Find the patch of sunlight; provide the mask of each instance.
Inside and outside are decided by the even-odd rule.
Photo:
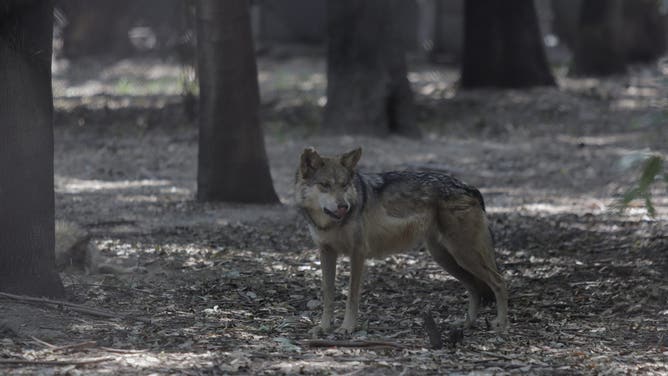
[[[612,108],[614,109],[631,110],[645,107],[647,102],[636,99],[619,99],[613,103]]]
[[[173,187],[172,181],[166,180],[154,179],[132,180],[124,180],[108,181],[93,179],[86,179],[68,178],[56,175],[55,179],[56,181],[56,192],[78,193],[91,192],[110,190],[116,190],[140,188],[153,187]]]
[[[647,97],[653,97],[658,95],[659,94],[657,88],[645,87],[631,86],[626,89],[626,92],[630,95],[634,96]]]
[[[156,203],[160,201],[159,197],[155,195],[119,195],[114,198],[118,201],[130,203]]]
[[[293,361],[295,360],[277,362],[271,366],[271,368],[286,374],[301,374],[305,372],[323,372],[330,373],[334,370],[341,369],[348,369],[353,368],[358,369],[364,365],[364,363],[357,361],[351,361],[347,362],[339,360],[335,358],[320,358],[318,359]]]
[[[491,206],[487,208],[487,212],[492,213],[515,213],[519,210],[520,211],[532,213],[555,214],[577,213],[584,211],[588,213],[597,214],[603,213],[609,209],[609,206],[600,200],[592,199],[585,200],[563,200],[563,202],[555,203],[547,203],[543,202],[519,204],[519,206],[512,205],[508,206]]]
[[[138,368],[158,368],[162,370],[167,368],[176,370],[181,369],[191,369],[195,367],[213,366],[215,359],[219,357],[213,352],[207,351],[201,353],[189,352],[167,353],[163,352],[159,353],[154,353],[150,352],[135,354],[125,354],[120,361],[123,364]]]
[[[557,140],[568,144],[577,145],[581,144],[597,146],[603,146],[617,143],[628,140],[633,135],[625,134],[617,134],[615,135],[587,136],[578,137],[574,137],[569,135],[561,135],[557,136]]]

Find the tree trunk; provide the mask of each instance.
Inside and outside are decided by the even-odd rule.
[[[253,203],[277,203],[278,199],[272,184],[259,117],[259,91],[257,77],[257,70],[250,24],[249,3],[245,0],[197,0],[198,71],[200,92],[199,99],[199,115],[198,200],[203,201],[219,201]]]
[[[324,115],[324,130],[334,133],[350,133],[380,135],[395,133],[408,136],[419,136],[420,132],[415,123],[415,112],[411,88],[407,78],[405,38],[402,34],[400,7],[400,0],[328,0],[327,5],[328,31],[327,102]]]
[[[622,13],[624,21],[625,53],[628,62],[651,62],[661,57],[666,50],[666,17],[661,15],[660,9],[660,2],[655,0],[624,0]]]
[[[552,0],[550,3],[553,15],[552,24],[552,29],[562,43],[572,50],[576,46],[579,15],[582,0]]]
[[[62,55],[68,58],[77,58],[85,56],[108,54],[126,56],[132,51],[132,46],[128,37],[128,32],[131,26],[130,7],[133,0],[59,0],[58,7],[65,13],[66,23],[62,31],[63,46]]]
[[[51,1],[26,1],[4,2],[0,7],[0,291],[22,294],[57,297],[64,294],[63,286],[55,267],[54,245],[55,239],[54,208],[53,131],[52,125],[53,105],[51,86],[51,68],[53,9]]]
[[[626,62],[624,50],[623,35],[622,0],[583,0],[581,6],[577,41],[574,53],[573,65],[571,69],[571,74],[578,75],[588,75],[601,76],[622,73],[626,72]]]
[[[500,1],[496,0],[466,0],[464,10],[465,15],[464,26],[464,47],[461,80],[461,87],[466,88],[494,87],[505,88],[522,88],[536,86],[554,86],[555,82],[548,66],[533,0]]]

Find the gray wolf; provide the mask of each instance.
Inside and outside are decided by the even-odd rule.
[[[507,308],[508,294],[504,280],[497,269],[491,235],[485,213],[483,197],[478,190],[441,171],[397,171],[374,174],[357,172],[356,166],[361,156],[361,147],[334,157],[321,156],[313,147],[303,151],[296,177],[296,205],[307,220],[311,235],[320,251],[322,277],[323,314],[319,325],[312,330],[315,336],[332,328],[333,306],[337,256],[342,255],[350,256],[351,268],[348,294],[343,322],[337,332],[349,334],[355,331],[365,259],[385,256],[425,245],[437,263],[464,285],[469,295],[468,313],[463,327],[468,328],[474,323],[483,299],[495,299],[498,314],[492,325],[498,331],[504,331],[508,328]]]

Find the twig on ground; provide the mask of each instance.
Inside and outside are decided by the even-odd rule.
[[[98,344],[94,341],[87,341],[75,344],[66,345],[62,346],[57,346],[44,341],[32,336],[31,337],[34,341],[47,347],[51,350],[54,351],[82,348],[89,348],[94,347]],[[114,353],[127,354],[145,353],[148,350],[142,349],[138,350],[128,349],[119,349],[100,346],[95,348],[105,351]]]
[[[94,347],[97,343],[94,341],[87,341],[78,343],[59,346],[54,345],[47,342],[39,339],[33,336],[30,336],[34,341],[45,346],[52,351],[59,351],[75,349],[81,348],[85,348]]]
[[[96,346],[96,342],[94,341],[86,341],[84,342],[78,343],[60,346],[52,348],[49,349],[52,351],[59,351],[75,349],[84,348],[88,348]]]
[[[344,341],[334,340],[307,340],[300,343],[310,347],[387,347],[403,349],[405,347],[402,345],[397,343],[385,341],[365,340]]]
[[[76,366],[92,364],[108,361],[115,360],[111,357],[104,357],[100,358],[77,360],[38,360],[16,359],[0,359],[0,365],[4,364],[11,365],[15,364],[17,365],[21,364],[30,365],[72,365]]]
[[[30,338],[34,340],[36,342],[49,348],[55,348],[58,346],[49,343],[45,341],[39,339],[34,336],[30,336]]]
[[[114,353],[125,354],[131,354],[144,353],[148,351],[149,350],[141,349],[137,350],[129,349],[120,349],[105,347],[99,347],[101,350]]]
[[[4,297],[9,299],[40,304],[47,304],[66,307],[74,311],[101,317],[111,318],[132,319],[144,322],[150,322],[150,320],[144,318],[127,315],[118,314],[93,308],[88,307],[81,305],[64,301],[45,298],[41,298],[5,293],[0,292],[0,297]]]
[[[515,360],[514,358],[500,354],[490,352],[476,349],[474,348],[470,348],[466,349],[466,350],[474,352],[491,357],[510,361]]]

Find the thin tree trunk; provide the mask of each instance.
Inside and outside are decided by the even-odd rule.
[[[402,34],[400,7],[400,0],[328,0],[328,30],[327,103],[324,115],[324,130],[334,133],[351,133],[381,135],[393,133],[409,136],[419,136],[420,132],[415,123],[415,112],[411,88],[407,78],[405,38]]]
[[[249,5],[247,0],[198,0],[197,5],[198,63],[200,92],[199,101],[199,115],[198,200],[203,201],[218,201],[256,203],[276,203],[278,199],[272,184],[259,117],[259,91],[257,77],[257,70],[250,24]]]
[[[51,67],[53,10],[51,1],[27,1],[5,2],[0,5],[0,291],[19,294],[56,297],[64,295],[63,286],[55,267],[54,245],[55,239],[54,207],[53,130],[52,126],[53,106],[51,83]]]
[[[464,48],[462,65],[461,86],[465,88],[493,87],[506,88],[520,88],[536,86],[554,86],[555,82],[547,62],[533,0],[500,1],[496,0],[465,0]]]

